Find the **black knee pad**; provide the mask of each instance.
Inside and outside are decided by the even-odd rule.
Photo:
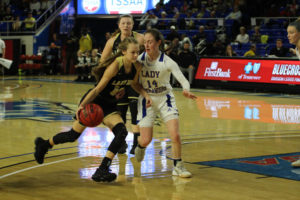
[[[137,115],[138,111],[137,108],[138,100],[134,98],[133,99],[129,99],[129,104],[131,115],[131,122],[133,125],[137,125]]]
[[[109,144],[108,150],[115,154],[116,154],[121,147],[121,146],[125,141],[126,137],[128,133],[124,123],[119,123],[113,127],[112,132],[113,132],[115,136],[113,140],[110,145]]]
[[[72,129],[70,131],[66,132],[59,133],[53,137],[53,142],[56,144],[60,144],[68,142],[73,142],[77,140],[81,134],[77,132]]]

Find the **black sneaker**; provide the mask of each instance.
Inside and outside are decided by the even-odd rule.
[[[119,154],[123,154],[126,153],[127,148],[128,146],[126,142],[124,142],[120,149],[118,151]]]
[[[37,137],[35,140],[35,149],[34,156],[36,161],[40,164],[42,164],[44,161],[45,154],[47,153],[49,148],[48,149],[46,142],[48,142],[40,137]]]
[[[115,180],[117,176],[116,175],[115,173],[111,173],[109,169],[103,169],[97,168],[97,169],[93,175],[92,174],[92,179],[97,182],[111,182]]]
[[[134,155],[135,153],[135,147],[136,149],[137,145],[132,145],[132,147],[130,151],[131,152],[129,153]]]

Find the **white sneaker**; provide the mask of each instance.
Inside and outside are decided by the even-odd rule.
[[[293,167],[300,167],[300,159],[296,161],[291,164]]]
[[[146,148],[140,148],[138,145],[135,149],[135,157],[138,162],[141,162],[144,158]]]
[[[184,166],[182,161],[181,161],[177,162],[177,163],[173,170],[172,175],[181,177],[186,178],[188,178],[192,176],[192,174],[188,171],[187,170]]]

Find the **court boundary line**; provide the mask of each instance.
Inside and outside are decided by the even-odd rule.
[[[62,162],[76,159],[80,158],[82,157],[71,157],[73,158],[61,159],[63,160],[54,161],[52,162],[39,165],[37,165],[23,169],[12,172],[4,175],[0,176],[0,179],[6,178],[6,177],[14,175],[25,171],[29,171],[29,170],[41,167],[50,165]]]

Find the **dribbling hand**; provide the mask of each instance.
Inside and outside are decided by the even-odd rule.
[[[79,115],[81,111],[84,107],[80,105],[79,106],[76,112],[76,118],[79,122]]]
[[[146,99],[146,108],[150,107],[151,105],[152,107],[152,99],[149,97],[144,98]]]

